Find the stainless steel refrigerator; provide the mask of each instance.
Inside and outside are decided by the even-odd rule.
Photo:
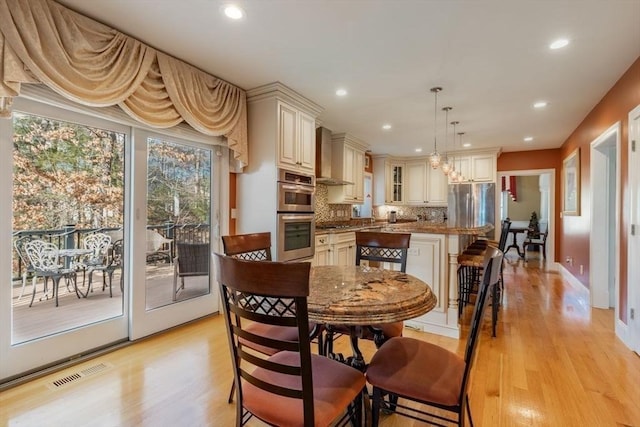
[[[495,225],[495,183],[466,183],[464,184],[450,184],[448,191],[448,223],[450,226],[463,227],[475,227],[490,224]],[[487,236],[491,239],[495,238],[493,229]]]

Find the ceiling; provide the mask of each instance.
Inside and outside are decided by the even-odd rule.
[[[439,94],[436,129],[438,151],[459,149],[462,142],[471,144],[470,149],[500,148],[504,151],[522,151],[559,147],[590,111],[640,55],[640,0],[517,0],[239,0],[247,15],[241,21],[231,21],[221,13],[222,0],[59,0],[62,4],[107,24],[246,90],[277,80],[325,108],[318,120],[334,132],[346,132],[370,145],[372,152],[406,156],[416,155],[416,149],[421,147],[423,156],[434,150],[434,97],[429,88],[440,85],[444,90]],[[445,126],[444,106],[451,106],[448,121],[460,121],[456,131],[466,133],[453,141],[453,126]],[[549,43],[563,36],[571,41],[564,49],[549,50]],[[533,109],[533,103],[542,99],[549,103],[545,109]],[[335,93],[341,87],[349,93],[339,98]],[[382,130],[383,123],[392,125],[391,130]],[[523,142],[525,136],[534,137],[532,142]]]

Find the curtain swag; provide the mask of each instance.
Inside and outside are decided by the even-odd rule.
[[[204,72],[180,60],[162,53],[105,25],[70,10],[51,0],[0,0],[0,117],[11,117],[12,98],[20,95],[21,84],[42,83],[69,99],[84,105],[95,107],[118,105],[132,118],[154,128],[170,128],[184,121],[203,134],[214,136],[225,136],[236,160],[244,167],[248,161],[246,91]]]

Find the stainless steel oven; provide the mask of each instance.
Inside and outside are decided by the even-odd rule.
[[[315,204],[315,176],[303,174],[282,169],[280,169],[278,179],[278,212],[314,212]]]
[[[290,261],[313,257],[315,248],[315,218],[313,213],[278,213],[277,235],[278,240],[277,245],[277,261]]]

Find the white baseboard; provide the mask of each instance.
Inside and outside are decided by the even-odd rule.
[[[556,263],[558,270],[566,281],[576,288],[590,292],[590,289],[581,282],[570,272],[560,263]]]

